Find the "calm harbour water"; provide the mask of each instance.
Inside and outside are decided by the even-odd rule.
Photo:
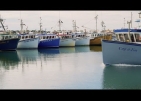
[[[102,55],[102,50],[100,46],[85,46],[77,47],[79,46],[75,47],[64,47],[52,49],[37,49],[25,50],[21,50],[6,52],[0,52],[0,89],[141,89],[141,66],[107,66],[107,67],[103,64]]]

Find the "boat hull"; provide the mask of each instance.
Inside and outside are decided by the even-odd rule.
[[[56,39],[46,39],[40,40],[39,45],[38,43],[38,48],[48,48],[55,47],[59,47],[60,39],[58,38]]]
[[[16,38],[12,39],[0,40],[0,50],[2,51],[15,50],[17,49],[18,41],[19,43],[19,38]]]
[[[90,37],[85,37],[87,38],[82,38],[76,39],[75,44],[75,46],[89,46],[90,44]]]
[[[141,44],[139,43],[134,43],[124,42],[116,41],[102,40],[102,49],[103,63],[107,65],[120,64],[124,64],[137,65],[141,65],[141,53],[140,55],[141,49]]]
[[[28,49],[33,48],[38,48],[39,38],[31,38],[33,39],[28,39],[20,40],[18,44],[17,49],[26,49],[24,48]]]
[[[90,43],[91,47],[93,45],[101,46],[101,39],[112,40],[112,35],[104,35],[106,36],[101,36],[95,37],[92,39],[90,39]]]
[[[60,41],[59,46],[64,47],[65,46],[66,47],[71,46],[75,46],[75,40],[71,39],[60,39]]]

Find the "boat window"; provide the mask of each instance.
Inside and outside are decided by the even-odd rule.
[[[21,39],[21,36],[18,36],[19,39]]]
[[[8,36],[5,36],[5,39],[8,39]]]
[[[2,36],[3,41],[4,40],[4,36]]]
[[[131,40],[133,42],[135,42],[134,37],[134,35],[132,34],[130,34]]]
[[[128,42],[129,42],[129,39],[128,34],[124,34],[125,41]]]
[[[2,40],[2,38],[4,37],[0,36],[0,40]]]
[[[140,35],[139,34],[135,34],[136,42],[141,42]]]
[[[13,36],[9,36],[9,39],[13,38],[11,37]]]
[[[22,39],[24,39],[24,36],[22,36]]]
[[[24,37],[27,38],[28,38],[28,36]]]
[[[119,34],[120,41],[124,41],[123,35],[121,34]]]
[[[43,36],[43,39],[45,39],[45,36]]]

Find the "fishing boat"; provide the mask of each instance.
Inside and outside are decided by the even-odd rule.
[[[110,40],[112,40],[112,34],[108,34],[101,32],[102,33],[98,33],[92,32],[94,33],[91,33],[90,46],[101,46],[101,39]]]
[[[60,39],[56,34],[50,33],[46,34],[48,33],[44,33],[36,35],[39,37],[39,41],[38,48],[53,48],[54,47],[55,48],[59,47]]]
[[[119,29],[115,29],[114,32],[116,36],[116,39],[118,40],[101,40],[102,42],[102,49],[103,63],[106,65],[124,64],[137,65],[141,65],[141,53],[140,55],[141,49],[141,29],[133,29],[135,28],[130,29],[130,26],[129,28]]]
[[[20,39],[18,43],[17,49],[32,49],[30,48],[34,49],[32,48],[38,48],[39,38],[39,37],[34,34],[30,34],[24,33],[22,34],[18,34],[18,36]]]
[[[68,32],[58,32],[57,36],[58,35],[60,39],[60,41],[59,46],[62,47],[66,47],[75,46],[75,40],[73,38],[72,34]]]
[[[61,30],[61,24],[63,23],[62,20],[59,19],[58,23],[59,25],[59,30],[54,33],[57,34],[58,37],[60,38],[59,47],[68,47],[75,46],[75,41],[72,37],[72,33],[69,31],[65,31]]]
[[[83,32],[77,31],[78,26],[76,26],[76,21],[73,20],[73,30],[72,35],[74,40],[75,38],[75,46],[89,46],[90,44],[90,38],[92,38],[85,33],[87,32]]]
[[[42,25],[41,20],[42,20],[40,16],[40,32],[41,33],[35,34],[39,37],[39,41],[38,48],[42,49],[40,48],[58,48],[59,47],[60,39],[55,33],[53,33],[49,32],[49,33],[45,31],[42,31],[41,28],[42,30]]]
[[[26,25],[24,24],[23,23],[21,18],[21,25],[20,23],[21,27],[21,31],[18,35],[19,39],[20,39],[18,43],[17,49],[32,49],[30,48],[34,49],[32,48],[38,48],[39,39],[38,36],[34,35],[36,34],[30,33],[24,33],[23,30],[23,25]]]
[[[91,33],[90,46],[101,46],[101,40],[103,39],[108,40],[112,40],[112,32],[106,32],[105,27],[106,27],[104,22],[102,21],[101,23],[103,31],[102,29],[102,31],[98,33],[97,31],[97,27],[96,27],[96,31],[95,31]],[[97,21],[97,15],[96,17],[96,23]],[[96,25],[97,26],[97,22]]]
[[[75,46],[89,46],[90,45],[90,41],[91,37],[87,36],[86,35],[85,33],[81,32],[75,32],[71,34],[73,35],[73,37],[75,40]]]
[[[15,50],[17,49],[17,44],[18,46],[19,39],[17,35],[18,34],[10,34],[10,33],[6,31],[5,26],[3,24],[3,20],[0,16],[0,22],[1,26],[3,29],[4,30],[3,33],[0,34],[0,51],[4,51]]]

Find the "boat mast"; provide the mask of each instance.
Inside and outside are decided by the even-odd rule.
[[[125,27],[125,17],[124,19],[124,29]]]
[[[97,32],[97,23],[98,15],[95,17],[96,21],[96,34]]]
[[[141,18],[141,12],[138,13],[139,14],[139,18]],[[140,20],[140,19],[139,19]],[[140,26],[139,26],[140,27]]]
[[[60,18],[58,24],[59,22],[59,31],[61,31],[61,21]]]
[[[131,13],[131,29],[132,27],[132,11]]]
[[[130,28],[131,20],[129,21],[127,21],[128,26],[129,24],[128,32],[129,42],[131,42],[130,33]]]
[[[76,21],[73,20],[73,31],[76,32],[77,32],[76,26],[77,28],[76,23]]]
[[[3,22],[3,18],[2,20],[1,16],[0,14],[0,22],[4,31],[5,32],[6,32],[5,28],[2,22]]]
[[[40,35],[41,33],[41,29],[42,25],[41,20],[42,20],[40,16]]]
[[[24,22],[22,20],[21,18],[21,25],[20,23],[21,29],[21,35],[23,32],[23,25],[26,25],[22,23]]]

